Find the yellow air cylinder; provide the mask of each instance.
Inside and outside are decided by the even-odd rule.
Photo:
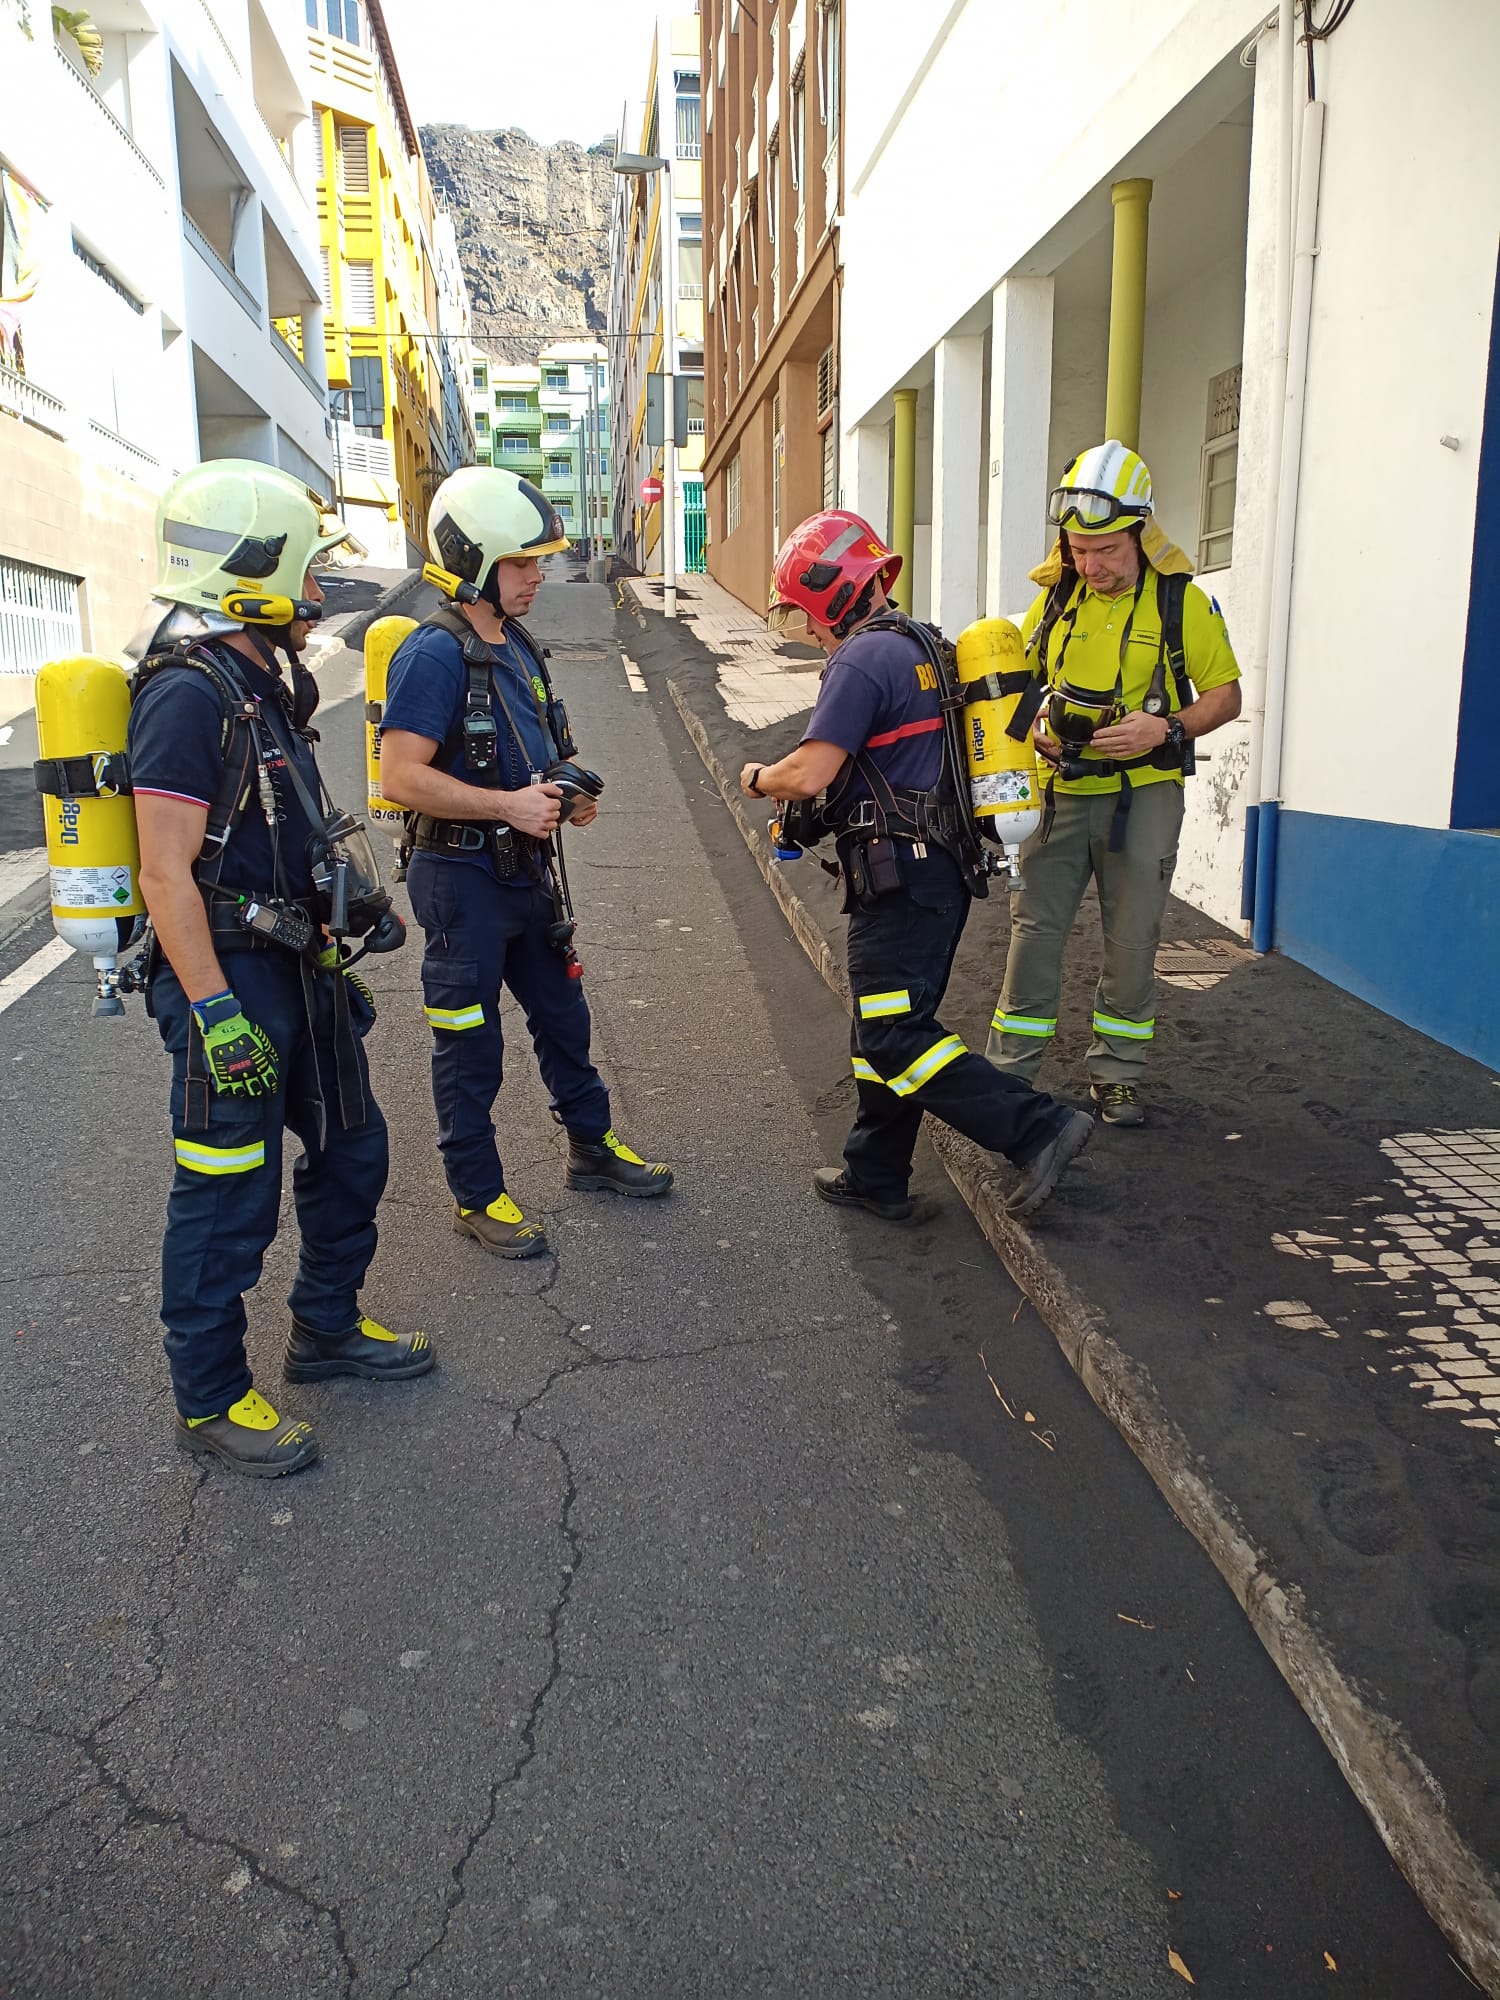
[[[367,813],[371,821],[398,827],[404,818],[404,808],[385,799],[380,790],[380,749],[383,711],[390,663],[401,643],[416,627],[416,621],[408,617],[392,615],[376,621],[368,628],[364,642],[366,710],[367,786]]]
[[[962,632],[956,643],[956,670],[959,681],[966,686],[989,679],[997,692],[972,699],[964,710],[971,802],[975,818],[1001,843],[1010,877],[1019,880],[1019,848],[1041,827],[1042,793],[1030,736],[1019,742],[1005,732],[1029,676],[1021,631],[1012,621],[997,618],[977,621]],[[1002,682],[1013,691],[999,692]]]
[[[139,890],[139,852],[133,802],[122,770],[130,708],[128,677],[118,665],[98,657],[78,656],[47,663],[36,676],[35,701],[39,750],[38,787],[43,793],[53,923],[58,936],[78,952],[92,956],[102,971],[112,967],[145,907]]]

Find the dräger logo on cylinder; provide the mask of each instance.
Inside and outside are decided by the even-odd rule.
[[[77,846],[79,838],[80,807],[76,800],[65,798],[60,803],[60,840],[63,845]]]

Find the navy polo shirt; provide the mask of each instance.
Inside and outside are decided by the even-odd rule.
[[[894,790],[914,791],[935,789],[941,776],[943,753],[940,697],[935,673],[916,640],[895,630],[856,631],[834,651],[824,672],[820,692],[802,739],[834,743],[852,758],[862,751]],[[831,788],[842,804],[868,796],[871,789],[861,773],[848,765]]]
[[[466,766],[458,728],[467,702],[468,672],[459,640],[440,627],[421,625],[404,639],[391,662],[381,730],[410,733],[439,743],[433,766],[465,783],[475,781]],[[489,694],[490,708],[497,727],[497,775],[502,789],[521,790],[551,765],[556,757],[540,714],[532,660],[520,642],[508,637],[495,647]],[[487,852],[434,854],[431,858],[493,868]],[[516,877],[519,886],[530,886],[525,877]]]
[[[227,654],[249,694],[265,708],[275,708],[274,727],[261,724],[278,816],[274,829],[269,826],[257,788],[231,833],[218,879],[223,888],[266,896],[301,898],[314,894],[306,846],[312,830],[286,775],[286,750],[290,750],[303,783],[315,801],[319,796],[319,779],[311,748],[294,729],[283,701],[281,677],[236,653]],[[209,809],[218,791],[224,767],[223,699],[205,672],[186,664],[156,670],[132,705],[127,740],[135,796],[175,798]]]

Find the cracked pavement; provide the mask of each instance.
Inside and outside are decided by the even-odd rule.
[[[608,593],[579,584],[539,602],[585,754],[608,779],[603,819],[569,846],[599,1058],[625,1139],[678,1169],[678,1189],[661,1203],[574,1194],[516,1013],[499,1113],[511,1192],[547,1227],[553,1255],[505,1265],[453,1234],[435,1148],[417,940],[367,969],[381,1004],[371,1068],[393,1132],[393,1176],[365,1305],[386,1323],[428,1330],[440,1367],[407,1386],[332,1383],[279,1394],[291,1243],[278,1240],[250,1309],[250,1354],[266,1394],[318,1422],[326,1458],[293,1480],[248,1483],[175,1449],[156,1315],[156,1255],[169,1170],[165,1059],[137,1001],[123,1022],[90,1022],[86,968],[72,961],[6,1013],[0,1032],[8,1524],[0,1597],[6,1752],[0,1767],[0,1987],[19,1995],[489,2000],[494,1995],[1171,1995],[1173,1944],[1213,1993],[1310,1993],[1331,1947],[1364,1992],[1448,1993],[1446,1956],[1213,1576],[1073,1381],[929,1166],[929,1221],[893,1236],[809,1200],[809,1170],[832,1154],[849,1107],[843,1021],[772,913],[676,722],[625,685]],[[335,797],[363,794],[357,656],[328,655],[322,749]],[[980,1344],[1058,1447],[1003,1432],[971,1351]],[[46,939],[44,919],[4,947],[5,972]],[[566,644],[605,655],[569,666]]]

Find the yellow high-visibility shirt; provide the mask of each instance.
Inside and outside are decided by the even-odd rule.
[[[1121,677],[1121,698],[1129,711],[1140,711],[1155,671],[1161,642],[1161,625],[1156,596],[1157,572],[1150,566],[1138,601],[1133,589],[1116,598],[1102,596],[1080,583],[1047,638],[1045,663],[1049,682],[1055,682],[1060,670],[1071,686],[1110,691]],[[1189,581],[1183,605],[1183,647],[1189,679],[1199,694],[1237,680],[1241,676],[1220,611],[1204,590]],[[1055,779],[1059,793],[1099,793],[1119,790],[1120,776]],[[1182,783],[1182,772],[1143,765],[1129,772],[1132,787],[1164,780]],[[1047,596],[1044,591],[1034,600],[1023,621],[1023,636],[1028,642],[1041,617]],[[1174,678],[1169,667],[1165,681],[1171,714],[1180,709]],[[1133,605],[1136,610],[1122,658],[1121,645]],[[1078,607],[1068,640],[1069,613]],[[1039,759],[1045,780],[1049,767]]]

